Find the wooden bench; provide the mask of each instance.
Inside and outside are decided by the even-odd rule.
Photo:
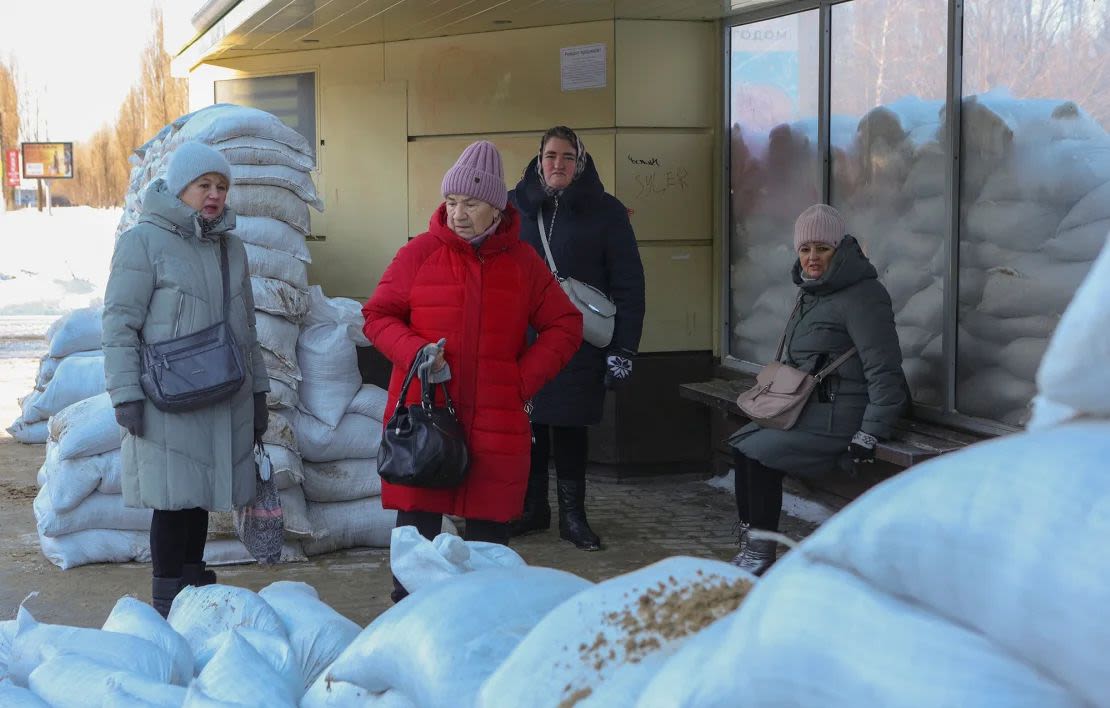
[[[970,434],[903,417],[896,425],[896,431],[892,439],[880,441],[876,449],[876,459],[898,467],[905,468],[944,453],[959,449],[983,439]],[[680,397],[703,404],[724,414],[732,421],[746,422],[747,418],[736,405],[735,401],[739,393],[751,387],[755,380],[753,375],[739,375],[733,379],[719,378],[703,382],[680,384]]]

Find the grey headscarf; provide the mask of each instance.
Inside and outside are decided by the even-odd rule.
[[[561,138],[575,145],[576,151],[576,162],[575,171],[571,181],[573,183],[583,172],[585,168],[587,153],[583,142],[573,130],[566,126],[559,125],[547,130],[541,139],[536,167],[540,180],[546,194],[552,195],[561,191],[548,186],[544,178],[542,167],[544,146],[550,138]]]

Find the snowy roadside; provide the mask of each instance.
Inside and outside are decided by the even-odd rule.
[[[115,230],[122,213],[120,209],[94,209],[90,207],[55,208],[52,215],[29,208],[0,214],[0,316],[29,315],[58,315],[101,302],[109,269]],[[5,330],[0,332],[6,346],[9,335]]]

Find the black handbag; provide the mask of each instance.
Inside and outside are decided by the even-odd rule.
[[[157,343],[140,342],[141,362],[140,384],[146,396],[157,409],[168,412],[184,412],[206,407],[227,399],[240,389],[245,379],[242,355],[228,323],[230,290],[226,238],[220,238],[220,261],[223,296],[223,321],[194,333]]]
[[[404,404],[409,388],[423,358],[423,354],[418,354],[404,381],[394,412],[385,427],[378,453],[378,473],[383,480],[392,484],[423,488],[454,488],[461,484],[465,478],[469,462],[469,455],[464,434],[445,384],[438,384],[444,392],[446,408],[435,407],[435,386],[420,376],[422,391],[421,402],[407,406]]]

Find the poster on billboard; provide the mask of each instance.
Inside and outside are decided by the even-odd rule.
[[[12,187],[18,187],[20,183],[19,156],[19,151],[13,148],[9,148],[4,151],[5,163],[5,186]]]
[[[21,144],[23,165],[23,177],[27,179],[68,179],[73,178],[73,144],[69,142],[26,142]]]

